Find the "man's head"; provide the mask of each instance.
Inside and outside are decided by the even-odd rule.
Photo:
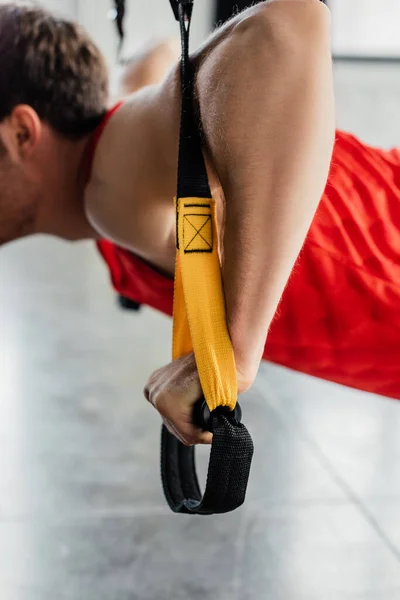
[[[57,160],[57,148],[64,142],[74,143],[84,139],[98,126],[106,111],[108,98],[108,79],[107,70],[101,53],[79,25],[57,17],[46,11],[33,6],[10,3],[0,5],[0,243],[19,237],[33,230],[35,218],[45,183],[47,174],[57,169],[58,165],[48,160],[53,156]]]

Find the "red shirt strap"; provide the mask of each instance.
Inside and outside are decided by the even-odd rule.
[[[103,133],[105,128],[109,122],[111,118],[121,107],[125,103],[122,101],[120,101],[112,108],[106,113],[102,121],[93,134],[88,146],[87,155],[87,174],[89,179],[91,174],[94,158],[97,146]]]

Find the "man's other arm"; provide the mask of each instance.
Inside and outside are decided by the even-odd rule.
[[[229,328],[233,343],[242,391],[253,382],[260,362],[269,326],[307,233],[327,180],[334,139],[334,101],[330,44],[330,21],[328,9],[318,0],[275,0],[257,7],[218,44],[203,62],[198,73],[198,90],[203,126],[209,154],[222,186],[226,207],[223,272]]]

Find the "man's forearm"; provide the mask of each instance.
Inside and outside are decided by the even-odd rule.
[[[248,384],[252,382],[261,358],[266,335],[278,303],[305,238],[327,179],[334,138],[334,111],[328,11],[322,4],[313,0],[275,0],[236,27],[233,31],[215,50],[199,71],[200,103],[205,134],[210,154],[223,188],[226,202],[226,223],[224,243],[224,281],[229,325],[239,372]]]

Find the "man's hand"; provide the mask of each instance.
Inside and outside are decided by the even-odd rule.
[[[212,434],[204,431],[193,424],[192,417],[194,405],[202,397],[202,392],[194,354],[191,353],[154,372],[150,378],[144,390],[145,397],[159,412],[168,430],[186,445],[205,444],[212,444]],[[238,373],[238,389],[240,393],[246,390],[251,385]]]
[[[144,390],[145,397],[159,412],[168,430],[184,444],[188,446],[196,444],[212,444],[212,434],[204,431],[193,424],[192,419],[193,408],[196,402],[201,398],[202,392],[194,354],[189,354],[154,372],[150,378]]]

